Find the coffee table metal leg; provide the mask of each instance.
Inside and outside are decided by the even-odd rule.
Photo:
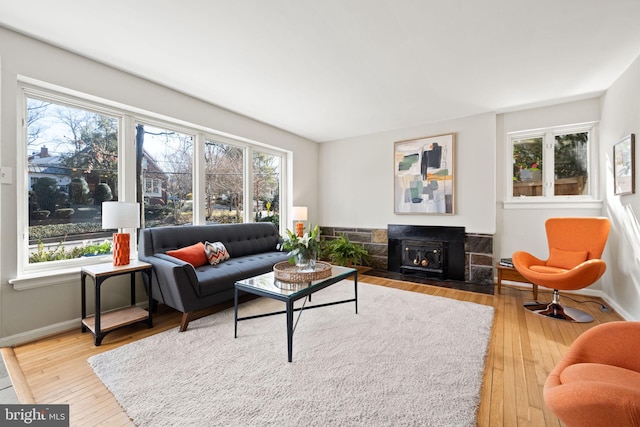
[[[293,302],[289,300],[286,304],[286,310],[287,332],[288,358],[288,362],[292,362],[292,350],[293,328]]]
[[[357,277],[357,271],[354,276],[354,285],[355,303],[355,313],[358,314],[358,295],[357,284],[358,286]]]
[[[238,313],[238,291],[239,290],[235,289],[234,296],[234,338],[237,338],[237,333]]]

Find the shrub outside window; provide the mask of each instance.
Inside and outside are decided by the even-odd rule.
[[[591,162],[590,157],[595,150],[593,141],[595,124],[586,124],[578,126],[550,128],[532,132],[513,133],[509,135],[509,150],[511,159],[510,200],[541,200],[560,199],[565,200],[594,198],[593,187],[594,174],[590,167],[597,162]]]
[[[89,110],[30,97],[26,100],[27,118],[26,128],[27,140],[26,164],[28,177],[27,199],[28,205],[28,248],[27,259],[29,264],[78,258],[111,252],[111,244],[105,241],[111,234],[101,228],[101,205],[103,201],[118,200],[118,145],[119,123],[118,118]]]

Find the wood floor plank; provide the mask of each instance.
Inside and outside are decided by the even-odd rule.
[[[560,421],[548,410],[542,399],[543,384],[548,374],[573,341],[584,331],[598,324],[622,319],[616,312],[601,312],[599,298],[571,294],[571,298],[581,301],[594,300],[599,303],[566,301],[569,305],[583,310],[593,315],[596,321],[588,324],[578,324],[541,317],[523,308],[523,302],[532,300],[531,289],[505,284],[501,294],[489,295],[362,275],[358,277],[360,282],[488,305],[494,307],[494,322],[485,362],[485,370],[478,415],[478,427],[546,426],[561,427]],[[75,330],[1,351],[6,361],[9,357],[8,369],[14,371],[12,378],[22,376],[22,388],[28,390],[18,396],[24,404],[30,399],[37,403],[69,403],[71,426],[132,426],[133,424],[116,400],[94,373],[87,361],[89,357],[166,330],[175,329],[176,334],[180,321],[180,314],[162,305],[154,316],[154,327],[150,330],[140,323],[113,332],[106,337],[100,347],[95,347],[91,334],[82,334],[79,327]],[[540,288],[539,301],[550,301],[550,291]],[[230,306],[226,304],[198,313],[206,314],[221,310]]]

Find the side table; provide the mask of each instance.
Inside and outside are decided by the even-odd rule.
[[[139,271],[147,275],[151,285],[152,274],[152,264],[136,260],[132,260],[130,264],[116,267],[112,264],[100,264],[82,267],[81,272],[82,318],[82,332],[91,331],[94,336],[94,345],[99,346],[106,335],[116,329],[139,322],[147,322],[149,328],[152,328],[152,293],[150,285],[148,291],[148,298],[149,302],[148,311],[136,306],[135,287],[135,273]],[[131,306],[101,314],[101,286],[106,279],[124,274],[130,274],[130,284]],[[93,278],[95,289],[95,316],[87,316],[86,309],[86,279],[87,275]]]
[[[498,263],[496,266],[498,275],[497,282],[497,290],[500,295],[501,289],[502,280],[506,280],[523,283],[531,283],[525,278],[514,268],[501,265]],[[532,284],[533,288],[533,299],[537,301],[538,293],[538,288],[537,284]]]

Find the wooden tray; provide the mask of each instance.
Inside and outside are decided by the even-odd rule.
[[[287,260],[274,265],[274,277],[279,280],[285,282],[302,283],[327,278],[331,276],[332,266],[328,263],[320,261],[316,261],[315,270],[311,272],[302,272],[298,271],[298,267],[289,263]]]

